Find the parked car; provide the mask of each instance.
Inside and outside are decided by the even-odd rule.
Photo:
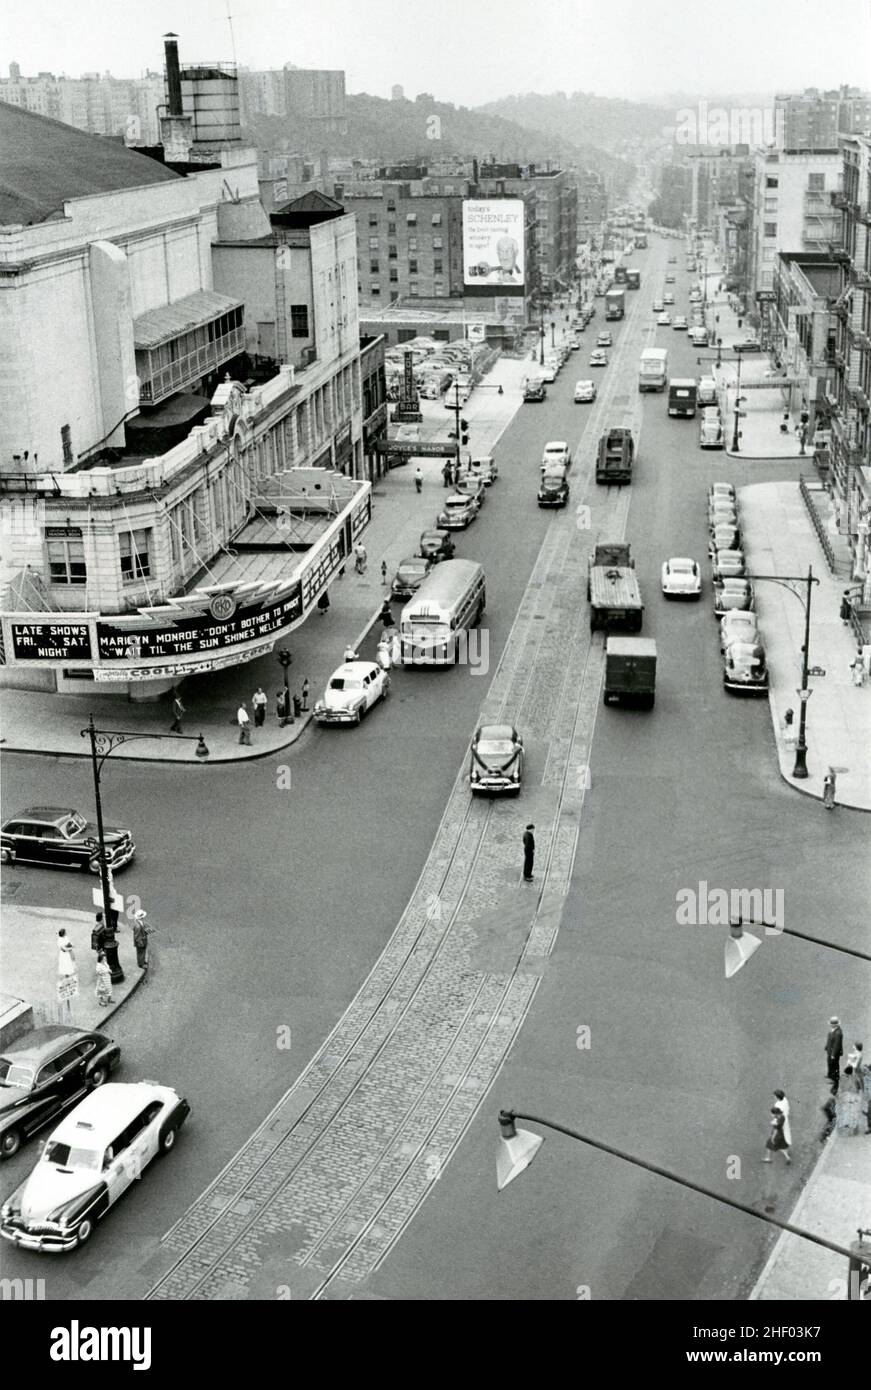
[[[514,726],[502,724],[481,725],[476,731],[471,743],[469,780],[472,793],[496,793],[503,792],[519,794],[523,773],[523,742]]]
[[[591,380],[584,379],[577,382],[575,387],[574,398],[574,403],[590,403],[595,401],[597,393],[595,383]]]
[[[540,375],[546,383],[551,384],[556,380],[558,369],[558,365],[552,362],[546,363],[540,369]]]
[[[723,522],[714,524],[710,529],[709,542],[709,553],[712,563],[716,564],[716,555],[720,551],[739,549],[741,544],[740,532],[735,524]]]
[[[734,502],[736,498],[735,486],[728,482],[716,481],[709,486],[708,495],[709,507],[714,498],[726,498],[730,499]]]
[[[445,498],[443,507],[436,519],[436,526],[450,530],[465,529],[474,521],[478,513],[479,507],[477,501],[466,493],[454,491]]]
[[[715,377],[708,375],[698,379],[697,400],[699,406],[705,408],[717,405],[717,387]]]
[[[716,407],[709,407],[703,410],[700,420],[699,437],[699,447],[704,449],[724,447],[724,436],[721,417]]]
[[[689,340],[693,346],[703,347],[707,345],[707,333],[704,327],[693,325],[689,331]]]
[[[471,458],[467,469],[472,473],[480,476],[487,488],[498,478],[499,473],[498,464],[493,456],[484,456],[476,458]]]
[[[454,492],[470,497],[475,501],[478,511],[483,506],[486,496],[486,485],[480,474],[472,472],[468,469],[463,469],[458,476],[454,484]]]
[[[752,586],[746,578],[724,578],[714,580],[714,611],[716,617],[722,618],[732,610],[752,611],[756,608]]]
[[[573,333],[568,340],[568,345],[571,351],[578,351],[581,347],[581,338],[577,333]]]
[[[22,1143],[76,1102],[90,1090],[102,1085],[120,1061],[120,1047],[103,1033],[88,1031],[69,1025],[48,1025],[28,1031],[10,1044],[0,1057],[0,1157],[7,1159],[17,1153]]]
[[[733,344],[733,350],[740,353],[752,353],[761,351],[761,342],[756,338],[751,336]]]
[[[433,559],[418,555],[403,559],[399,564],[391,586],[391,593],[394,598],[406,600],[414,594],[433,565]]]
[[[720,649],[723,653],[729,645],[735,641],[755,643],[758,637],[758,618],[756,613],[751,611],[731,610],[720,620]]]
[[[591,354],[589,361],[589,367],[606,367],[608,364],[608,355],[606,351],[601,349],[596,349]]]
[[[317,724],[350,724],[359,725],[365,713],[381,699],[386,699],[390,691],[390,679],[388,673],[379,664],[368,661],[354,660],[345,662],[335,670],[329,680],[322,699],[316,702],[313,712]]]
[[[702,294],[700,290],[695,288],[690,291],[689,298],[689,303],[700,303],[702,300]]]
[[[57,807],[31,807],[10,816],[0,828],[0,861],[6,865],[13,862],[32,863],[40,866],[85,869],[96,875],[100,873],[97,826],[75,810]],[[123,827],[104,826],[103,835],[107,866],[115,871],[130,863],[135,856],[135,846],[130,831]]]
[[[734,641],[723,652],[723,683],[726,691],[764,694],[768,688],[769,680],[764,647],[758,643]]]
[[[434,564],[442,560],[453,558],[456,549],[454,541],[449,532],[443,528],[435,528],[424,531],[421,535],[419,545],[419,552],[421,557],[431,559]]]
[[[667,597],[699,598],[702,590],[702,580],[699,564],[689,557],[674,557],[663,562],[661,576],[661,586],[663,595]]]
[[[96,1224],[158,1154],[168,1154],[174,1146],[177,1133],[190,1111],[189,1103],[173,1089],[148,1080],[134,1083],[107,1083],[84,1098],[61,1122],[51,1134],[34,1169],[0,1207],[0,1235],[18,1247],[37,1251],[66,1252],[87,1243]]]
[[[743,550],[735,549],[724,549],[716,552],[712,559],[712,576],[714,580],[729,578],[742,578],[746,576],[746,561]]]

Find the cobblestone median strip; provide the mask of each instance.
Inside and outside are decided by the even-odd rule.
[[[477,927],[506,898],[513,903],[519,879],[516,808],[473,801],[461,770],[424,869],[404,915],[364,984],[314,1059],[248,1142],[167,1235],[162,1247],[166,1271],[146,1297],[167,1299],[244,1297],[277,1238],[286,1241],[288,1286],[298,1270],[305,1296],[322,1296],[333,1281],[357,1285],[376,1269],[431,1191],[502,1067],[537,990],[540,960],[552,950],[574,858],[586,785],[575,773],[588,759],[603,667],[601,639],[590,641],[585,594],[588,541],[567,514],[552,520],[482,710],[482,720],[499,716],[522,726],[526,738],[548,744],[534,815],[544,873],[539,906],[530,898],[528,924],[521,911],[509,970],[476,969]],[[595,506],[610,536],[622,535],[628,499],[625,490]]]

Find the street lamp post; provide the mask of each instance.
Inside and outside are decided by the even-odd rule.
[[[288,674],[288,669],[292,662],[292,654],[287,648],[279,647],[276,653],[278,661],[282,668],[284,688],[284,718],[281,722],[282,726],[294,723],[295,719],[289,687]]]
[[[742,399],[740,392],[742,357],[740,352],[736,347],[737,357],[737,371],[736,394],[734,416],[734,425],[732,443],[732,451],[736,453],[740,451],[740,432],[739,428],[740,414],[740,406]]]
[[[811,565],[806,576],[785,576],[751,575],[753,582],[775,582],[794,595],[803,606],[805,613],[804,639],[802,649],[802,665],[801,688],[797,692],[801,704],[794,765],[792,775],[796,779],[806,779],[809,775],[807,764],[806,718],[808,701],[812,692],[808,687],[809,673],[809,646],[811,617],[812,585],[821,582],[813,574]],[[793,582],[806,585],[806,596],[804,599],[792,586]]]
[[[107,927],[112,927],[115,911],[112,900],[112,887],[106,853],[101,794],[101,771],[106,760],[117,747],[124,743],[137,739],[165,739],[174,741],[196,741],[195,755],[202,760],[209,756],[209,751],[201,734],[195,737],[176,734],[142,734],[96,729],[91,713],[88,726],[80,731],[81,736],[89,739],[93,775],[98,839],[95,846],[97,853],[101,884],[104,920]],[[117,972],[113,972],[113,983],[121,982],[125,977],[119,965]]]

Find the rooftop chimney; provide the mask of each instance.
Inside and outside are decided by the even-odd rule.
[[[181,116],[183,112],[179,59],[178,53],[177,34],[169,33],[164,36],[167,87],[168,91],[168,115],[173,116]]]

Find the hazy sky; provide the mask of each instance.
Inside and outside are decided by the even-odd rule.
[[[146,4],[117,0],[6,0],[0,15],[0,71],[7,76],[9,61],[18,61],[25,76],[44,70],[76,76],[95,69],[126,77],[162,67],[161,34],[171,29],[179,34],[182,61],[234,59],[228,11],[232,14],[236,60],[250,67],[302,66],[346,69],[348,90],[388,96],[392,83],[402,84],[409,98],[424,90],[441,99],[469,106],[519,91],[592,91],[602,95],[644,98],[675,90],[713,96],[850,83],[871,87],[871,0],[613,0],[384,0],[193,0],[151,0]]]

